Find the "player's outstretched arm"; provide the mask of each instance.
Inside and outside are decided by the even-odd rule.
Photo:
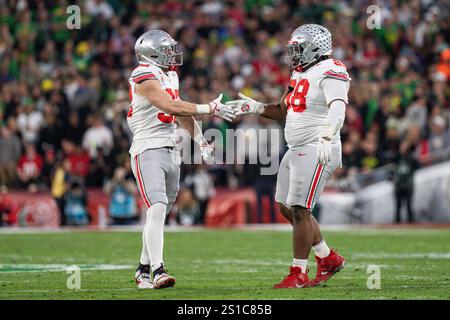
[[[227,102],[225,105],[232,106],[235,111],[235,115],[258,114],[266,118],[277,120],[285,120],[286,116],[286,110],[283,104],[285,94],[282,98],[279,103],[267,104],[260,102],[248,97],[241,93],[238,94],[241,99]]]
[[[260,115],[266,118],[277,120],[285,120],[286,118],[287,111],[286,106],[284,102],[286,96],[288,92],[286,91],[283,95],[278,103],[272,104],[267,104],[265,107],[264,112]]]
[[[171,96],[163,89],[158,81],[148,80],[137,84],[136,87],[136,92],[147,99],[152,104],[161,110],[168,114],[178,116],[184,116],[204,114],[216,115],[228,121],[232,121],[235,117],[235,113],[233,108],[221,103],[222,93],[219,97],[207,104],[196,104],[180,100],[173,100]]]

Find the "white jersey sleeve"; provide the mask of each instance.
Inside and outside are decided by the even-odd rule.
[[[348,104],[348,98],[349,82],[344,82],[344,81],[331,78],[325,78],[321,83],[325,98],[328,106],[330,106],[332,102],[336,100],[340,100],[347,104]]]
[[[287,113],[285,131],[285,135],[287,143],[290,149],[295,149],[305,145],[315,145],[318,141],[318,135],[322,127],[326,125],[329,108],[329,103],[334,99],[345,99],[346,104],[350,78],[343,63],[337,60],[332,59],[328,59],[318,63],[305,71],[293,71],[291,77],[290,86],[292,89],[285,98],[285,103],[287,107]],[[329,81],[339,81],[340,85],[330,91],[324,89],[325,82],[327,89]],[[334,143],[340,143],[340,138],[337,134],[332,141]]]
[[[342,100],[346,104],[348,104],[348,94],[349,86],[351,78],[349,76],[345,66],[339,60],[334,60],[334,64],[330,66],[330,69],[326,70],[322,75],[319,86],[323,89],[324,93],[328,106],[335,100]]]
[[[130,153],[133,157],[148,149],[167,147],[175,147],[177,138],[176,129],[177,128],[175,116],[166,114],[148,101],[145,97],[139,95],[136,91],[136,84],[146,80],[153,81],[159,81],[163,89],[175,100],[179,99],[178,87],[179,85],[177,73],[173,71],[165,72],[159,67],[152,65],[140,65],[134,69],[129,79],[130,89],[130,98],[131,102],[127,118],[128,125],[133,135],[133,141],[130,149]]]

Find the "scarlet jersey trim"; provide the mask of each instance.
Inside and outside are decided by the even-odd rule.
[[[315,173],[314,173],[312,181],[309,192],[308,193],[306,207],[307,209],[311,209],[317,188],[318,187],[320,178],[321,178],[324,167],[323,165],[318,164],[316,167]]]
[[[323,74],[327,77],[335,78],[336,79],[346,81],[350,81],[350,79],[348,75],[344,72],[336,72],[330,69]]]
[[[144,80],[156,79],[156,77],[153,73],[149,72],[142,72],[132,77],[132,81],[136,83],[142,82]]]
[[[144,183],[142,177],[140,168],[140,164],[138,155],[135,156],[135,161],[137,177],[139,186],[139,188],[141,195],[144,200],[145,204],[146,204],[147,208],[150,208],[151,207],[151,203],[147,196]]]

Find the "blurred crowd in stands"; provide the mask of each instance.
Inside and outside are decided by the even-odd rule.
[[[261,101],[277,102],[288,84],[289,68],[284,64],[285,46],[292,31],[303,23],[317,23],[325,25],[333,34],[333,57],[344,62],[352,78],[346,122],[342,131],[343,151],[343,168],[336,172],[335,179],[356,175],[397,161],[400,145],[407,145],[422,165],[432,161],[436,151],[450,148],[449,120],[450,40],[449,2],[444,0],[377,1],[382,14],[380,29],[367,29],[366,1],[273,0],[201,1],[143,1],[119,0],[53,1],[0,0],[0,185],[4,188],[25,188],[31,192],[49,189],[63,210],[68,192],[93,187],[102,188],[111,193],[119,186],[124,195],[136,193],[130,166],[128,151],[131,139],[125,118],[129,107],[128,78],[136,63],[133,47],[137,37],[148,29],[163,29],[177,39],[184,52],[184,65],[179,69],[181,99],[204,104],[223,92],[226,100],[236,98],[239,91]],[[183,168],[182,189],[176,208],[179,221],[187,224],[202,223],[207,202],[217,188],[254,187],[259,195],[272,197],[276,176],[261,176],[256,165],[187,165]],[[283,124],[251,116],[227,123],[218,118],[201,117],[204,129],[215,128],[223,132],[229,128],[268,128],[282,131]],[[66,7],[75,4],[81,7],[81,29],[68,30]],[[279,150],[281,158],[284,148],[282,144]]]

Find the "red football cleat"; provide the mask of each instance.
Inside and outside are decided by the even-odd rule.
[[[318,268],[317,269],[317,273],[315,279],[311,280],[310,286],[317,286],[323,283],[329,279],[337,272],[338,272],[345,267],[345,258],[340,255],[331,249],[330,253],[327,257],[323,258],[315,257],[317,264]]]
[[[307,273],[303,273],[301,272],[301,268],[296,266],[291,266],[289,275],[288,275],[278,284],[274,285],[274,288],[300,288],[307,287],[309,283],[309,281]]]

